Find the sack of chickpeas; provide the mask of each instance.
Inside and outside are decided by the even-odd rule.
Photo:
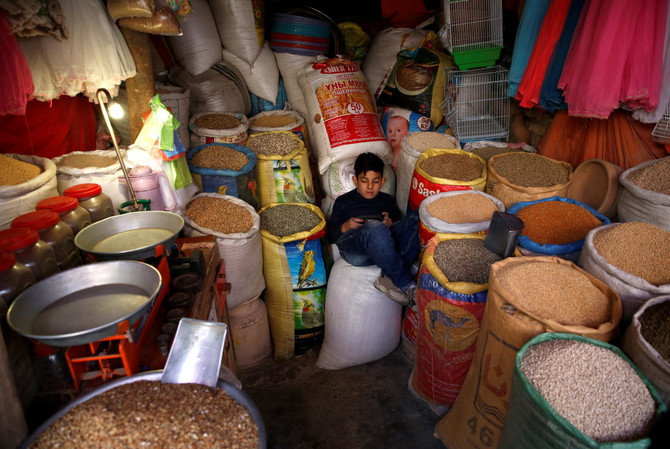
[[[664,229],[670,232],[670,156],[664,158],[641,163],[621,173],[619,180],[622,187],[621,195],[617,204],[617,217],[622,222],[639,221],[649,223]]]
[[[585,337],[563,333],[545,333],[535,337],[523,346],[516,356],[508,411],[498,449],[562,449],[566,448],[585,449],[612,448],[633,449],[650,447],[650,432],[660,417],[667,409],[657,391],[634,364],[615,346]]]
[[[491,267],[487,300],[471,367],[466,376],[459,394],[450,410],[437,424],[436,431],[445,446],[463,449],[477,449],[481,447],[496,447],[502,431],[509,403],[516,354],[522,346],[534,337],[545,332],[559,332],[575,334],[603,341],[610,341],[617,331],[622,314],[621,300],[612,289],[571,262],[557,257],[539,256],[535,257],[513,257],[494,263]]]
[[[670,294],[670,271],[668,263],[670,251],[670,232],[648,223],[636,222],[615,223],[595,228],[586,235],[578,263],[582,268],[609,286],[620,296],[623,306],[623,318],[629,322],[638,309],[649,299],[658,296]]]
[[[263,251],[263,267],[267,287],[264,294],[264,299],[267,305],[270,327],[274,348],[274,357],[276,361],[284,361],[303,353],[322,340],[324,331],[324,306],[326,294],[327,276],[332,262],[326,237],[326,220],[318,206],[306,203],[270,203],[259,210]]]
[[[189,130],[191,131],[190,142],[191,147],[214,143],[227,143],[243,145],[248,137],[248,118],[242,113],[223,112],[219,113],[213,112],[202,112],[192,116],[189,121]]]
[[[260,295],[266,286],[263,274],[263,257],[260,230],[260,217],[251,205],[237,197],[215,193],[201,193],[194,196],[186,206],[184,214],[184,234],[189,237],[205,235],[215,235],[220,257],[225,261],[226,279],[231,285],[231,290],[227,297],[227,307],[230,309]]]

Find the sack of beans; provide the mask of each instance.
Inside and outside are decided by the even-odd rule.
[[[353,179],[355,176],[354,166],[356,157],[336,161],[330,165],[327,171],[321,177],[321,185],[325,195],[321,204],[321,208],[327,218],[331,215],[335,200],[340,196],[356,188]],[[383,176],[386,180],[381,189],[381,191],[393,196],[396,190],[395,177],[389,163],[384,163],[384,167]]]
[[[468,152],[458,149],[429,149],[419,156],[413,173],[407,206],[408,210],[417,210],[424,199],[439,192],[462,190],[475,190],[484,191],[487,177],[486,163],[480,157]]]
[[[231,309],[261,294],[266,285],[262,269],[263,257],[260,230],[260,218],[251,205],[237,197],[215,193],[201,193],[194,196],[184,210],[184,233],[188,236],[215,235],[220,257],[225,261],[226,279],[231,285],[231,290],[227,297],[227,307]]]
[[[640,221],[653,224],[670,232],[670,156],[658,160],[654,160],[641,163],[623,172],[620,176],[619,181],[622,186],[621,195],[617,204],[617,216],[620,222]]]
[[[422,249],[426,247],[429,240],[437,233],[472,234],[470,233],[484,234],[488,231],[493,213],[497,211],[504,212],[505,208],[501,201],[494,197],[478,190],[463,190],[436,193],[430,196],[423,201],[419,207],[419,238]]]
[[[0,229],[8,228],[14,218],[25,213],[33,211],[41,200],[60,195],[57,188],[56,167],[52,160],[45,158],[34,156],[14,154],[0,154]]]
[[[267,286],[264,296],[267,305],[274,350],[275,361],[284,361],[303,353],[322,340],[324,329],[324,303],[326,295],[327,273],[332,264],[326,237],[325,218],[317,206],[306,203],[272,203],[260,209],[264,273]]]
[[[516,355],[508,411],[498,449],[528,449],[543,448],[552,449],[575,448],[583,449],[610,448],[633,449],[647,447],[651,444],[650,431],[667,408],[654,388],[635,365],[616,347],[610,344],[577,335],[562,333],[545,333],[535,337],[523,346]]]
[[[418,308],[418,331],[416,345],[416,356],[412,378],[412,389],[429,403],[444,406],[451,406],[456,398],[471,363],[487,298],[488,277],[491,264],[501,259],[483,246],[484,236],[472,234],[439,234],[430,240],[423,257],[418,279],[416,299]]]
[[[631,323],[626,330],[623,340],[622,349],[657,390],[665,405],[670,407],[670,294],[649,299],[635,314]]]
[[[229,143],[242,145],[246,142],[248,135],[248,119],[243,113],[216,113],[210,112],[208,113],[198,113],[192,116],[189,122],[189,128],[191,132],[190,142],[192,147],[213,143]]]
[[[472,364],[463,383],[461,391],[449,412],[438,423],[435,429],[445,446],[466,449],[476,449],[482,447],[496,447],[504,424],[510,398],[511,384],[517,351],[532,338],[545,332],[559,332],[576,334],[603,341],[611,341],[618,328],[622,313],[621,301],[614,291],[602,282],[569,261],[552,256],[512,257],[493,264],[490,271],[488,295]],[[463,429],[473,429],[474,433],[467,432]]]
[[[653,225],[641,222],[630,222],[628,223],[614,223],[597,228],[587,233],[578,262],[579,266],[612,288],[620,296],[623,306],[623,318],[629,322],[638,309],[649,299],[653,297],[670,294],[670,266],[667,261],[670,253],[670,232]]]
[[[517,240],[517,244],[521,253],[528,256],[541,255],[561,257],[577,263],[587,233],[593,229],[610,223],[609,219],[585,204],[573,199],[556,196],[535,201],[519,202],[510,207],[507,212],[515,215],[523,221],[524,225],[523,229]]]
[[[238,197],[257,209],[259,204],[259,193],[257,187],[257,156],[250,148],[234,144],[225,144],[213,143],[192,148],[187,154],[188,165],[194,181],[202,192],[213,192]]]
[[[388,299],[386,295],[375,288],[374,283],[381,273],[377,266],[353,266],[340,258],[332,267],[328,281],[335,288],[328,288],[326,295],[325,324],[324,340],[316,364],[321,369],[337,370],[370,362],[383,358],[396,349],[400,340],[402,306]]]
[[[257,156],[257,175],[260,203],[260,207],[273,203],[315,203],[313,180],[307,152],[302,140],[290,131],[272,131],[249,135],[247,145]]]
[[[354,157],[363,152],[376,153],[383,161],[391,163],[393,156],[390,146],[384,135],[377,115],[376,104],[370,93],[367,83],[357,64],[349,60],[337,58],[319,60],[303,67],[298,76],[298,81],[301,86],[307,109],[306,121],[318,164],[320,174],[324,174],[332,162],[339,160]]]
[[[488,178],[486,184],[486,192],[500,199],[507,208],[518,202],[525,201],[530,201],[557,196],[566,196],[568,187],[572,178],[572,167],[569,163],[552,159],[538,154],[523,152],[513,152],[492,156],[488,161]]]
[[[428,131],[424,132],[418,131],[409,133],[401,142],[401,147],[396,174],[396,202],[400,210],[403,214],[406,212],[412,177],[417,160],[422,153],[431,148],[450,148],[461,149],[458,139],[448,134],[437,132]]]
[[[467,142],[463,147],[464,150],[471,152],[479,156],[487,162],[492,157],[499,154],[524,151],[530,153],[537,153],[537,149],[530,145],[523,143],[502,142],[486,141]]]

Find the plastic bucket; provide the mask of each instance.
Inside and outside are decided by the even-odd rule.
[[[329,48],[331,31],[328,23],[318,20],[290,14],[278,13],[274,14],[272,23],[270,45],[274,51],[282,53],[287,53],[312,56],[320,53],[327,53]]]

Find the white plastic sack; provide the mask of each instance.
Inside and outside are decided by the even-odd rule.
[[[210,8],[206,0],[190,0],[191,13],[180,21],[183,36],[165,36],[165,39],[172,54],[179,65],[192,75],[199,75],[221,60],[221,45],[215,21]]]
[[[486,193],[473,189],[474,190],[440,192],[430,196],[421,202],[419,209],[419,215],[421,224],[433,232],[442,233],[468,234],[471,233],[480,233],[488,230],[491,220],[471,223],[449,223],[433,216],[428,212],[427,207],[435,201],[446,198],[464,194],[471,194],[480,195],[491,200],[496,206],[498,211],[505,212],[505,205],[498,199]]]
[[[275,53],[276,60],[285,88],[288,100],[292,108],[299,112],[303,117],[307,117],[307,108],[301,87],[298,81],[298,72],[314,60],[314,56],[297,55],[286,53]]]
[[[387,80],[391,73],[396,61],[396,55],[400,50],[417,47],[428,32],[424,30],[405,28],[388,28],[376,34],[365,59],[362,65],[362,69],[374,98],[378,97],[385,85]]]
[[[222,53],[223,59],[236,67],[243,76],[249,92],[275,105],[279,88],[279,70],[276,62],[274,53],[266,42],[257,57],[251,64],[247,62],[230,51],[224,48]]]
[[[249,64],[253,64],[260,52],[264,37],[264,30],[262,8],[262,2],[250,0],[209,0],[210,5],[214,16],[221,44],[228,50]],[[270,101],[275,101],[276,95]]]
[[[325,336],[316,365],[323,369],[336,370],[371,362],[382,358],[389,354],[398,346],[400,339],[402,305],[394,302],[373,286],[381,271],[377,266],[355,267],[340,258],[333,265],[328,283],[338,288],[327,288],[325,312]]]
[[[624,222],[643,222],[655,225],[670,232],[670,196],[662,193],[644,189],[640,187],[628,180],[629,175],[634,171],[659,162],[659,160],[651,160],[639,164],[621,173],[619,181],[622,188],[620,197],[617,204],[617,216],[619,221]]]
[[[201,197],[213,197],[223,199],[242,207],[252,215],[252,227],[247,233],[223,234],[195,224],[188,216],[184,216],[184,234],[190,237],[194,236],[215,235],[220,257],[225,263],[226,280],[231,284],[231,291],[227,298],[227,307],[231,309],[247,301],[260,295],[266,286],[263,274],[263,262],[262,243],[260,231],[260,217],[250,205],[237,197],[215,193],[201,193],[194,196],[193,199]]]
[[[110,198],[114,207],[115,213],[118,213],[119,206],[124,202],[128,201],[130,197],[126,185],[118,179],[125,176],[124,175],[117,157],[116,150],[110,150],[80,151],[74,151],[52,159],[57,167],[57,175],[58,189],[61,193],[67,188],[74,185],[88,183],[94,183],[100,185],[103,193]],[[58,166],[59,162],[65,157],[69,155],[76,155],[79,154],[95,155],[115,159],[114,163],[106,167],[93,167],[77,168],[65,166]],[[125,157],[125,150],[121,149],[122,157]]]
[[[600,230],[619,225],[621,223],[614,223],[596,228],[587,233],[578,262],[579,266],[589,273],[602,281],[619,295],[623,308],[623,319],[629,321],[641,306],[648,300],[653,297],[670,294],[670,284],[656,286],[639,277],[615,267],[611,264],[597,252],[593,243],[593,236]]]
[[[57,188],[56,169],[54,162],[49,159],[35,156],[12,154],[5,154],[5,156],[36,165],[42,168],[42,173],[24,183],[14,186],[0,185],[0,229],[4,229],[9,228],[13,219],[20,215],[33,211],[38,203],[44,199],[60,195]]]
[[[375,102],[370,93],[364,77],[357,64],[342,58],[320,59],[302,68],[298,76],[307,108],[306,122],[308,127],[320,174],[324,173],[333,162],[353,157],[365,152],[377,154],[384,162],[390,163],[393,159],[391,148],[384,134],[377,116]]]
[[[180,124],[177,130],[180,142],[187,151],[190,148],[189,135],[190,99],[190,90],[183,87],[156,83],[155,88],[163,105],[171,111],[174,117],[178,120]]]

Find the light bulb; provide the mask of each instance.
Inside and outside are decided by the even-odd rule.
[[[107,105],[107,107],[110,118],[118,120],[124,117],[125,113],[123,108],[118,102],[114,101],[110,101]]]

